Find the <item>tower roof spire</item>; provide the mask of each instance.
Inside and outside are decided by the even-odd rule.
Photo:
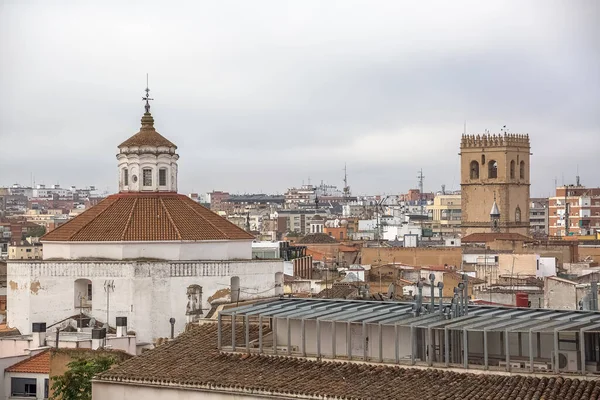
[[[490,216],[493,218],[499,218],[500,216],[500,212],[496,202],[496,196],[494,193],[494,201],[490,212]]]
[[[154,99],[149,97],[149,93],[150,91],[148,83],[148,72],[147,74],[147,83],[145,91],[146,92],[146,96],[141,98],[143,99],[142,100],[146,102],[145,106],[145,110],[147,114],[150,114],[150,105],[149,101],[155,100]]]

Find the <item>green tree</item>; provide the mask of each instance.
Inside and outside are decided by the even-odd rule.
[[[38,226],[30,228],[29,228],[27,232],[22,235],[22,237],[23,241],[26,237],[30,236],[35,237],[39,237],[43,236],[46,232],[46,227],[42,225],[38,225]]]
[[[98,356],[93,358],[80,358],[72,361],[67,365],[69,369],[62,376],[53,377],[52,389],[54,392],[51,398],[55,400],[92,400],[92,378],[96,375],[109,369],[116,361],[114,357],[110,356]]]

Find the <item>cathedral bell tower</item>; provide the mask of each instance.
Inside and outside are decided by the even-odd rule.
[[[144,192],[177,192],[177,161],[179,157],[176,153],[177,146],[158,133],[154,127],[154,119],[150,112],[150,105],[149,88],[146,87],[146,96],[141,99],[145,101],[145,112],[142,117],[140,131],[119,145],[119,154],[117,154],[119,177],[119,193]]]
[[[462,208],[461,227],[463,236],[474,233],[497,232],[529,235],[530,162],[530,143],[528,135],[502,133],[498,135],[485,134],[481,135],[463,135],[460,143],[461,169],[461,200]]]

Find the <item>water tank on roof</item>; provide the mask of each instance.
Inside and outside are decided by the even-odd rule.
[[[517,292],[516,295],[516,307],[525,307],[525,308],[529,307],[528,298],[528,294],[523,292]]]

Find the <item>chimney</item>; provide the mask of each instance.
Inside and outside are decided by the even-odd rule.
[[[116,336],[118,337],[122,337],[127,336],[127,317],[116,317]]]
[[[32,323],[32,348],[37,348],[42,347],[46,345],[46,323]]]
[[[105,340],[106,336],[106,328],[95,328],[93,329],[92,330],[92,350],[97,350],[103,347],[104,345]]]

